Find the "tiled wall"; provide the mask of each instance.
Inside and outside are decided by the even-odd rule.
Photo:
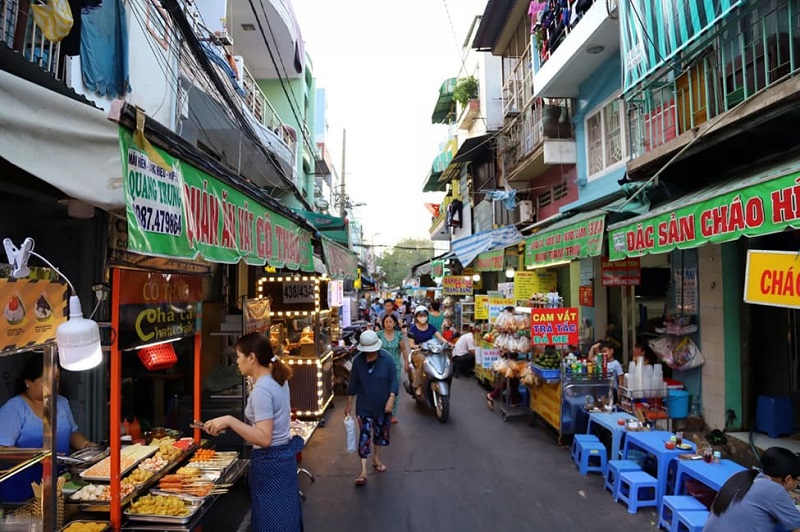
[[[722,272],[721,247],[717,245],[705,245],[698,249],[699,270],[698,274],[699,288],[699,323],[701,343],[700,348],[706,363],[701,367],[702,377],[702,413],[708,426],[714,428],[725,429],[725,353],[724,344]]]

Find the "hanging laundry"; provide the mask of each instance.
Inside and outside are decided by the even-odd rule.
[[[531,20],[531,33],[534,33],[538,24],[540,23],[541,14],[545,8],[547,2],[542,2],[538,0],[532,0],[529,5],[528,14]]]
[[[463,208],[463,201],[456,199],[450,203],[447,210],[447,214],[446,225],[449,227],[462,228]]]
[[[486,197],[494,201],[504,201],[504,207],[508,210],[513,210],[516,206],[516,190],[491,190],[486,192]]]
[[[129,83],[129,70],[127,22],[123,0],[104,0],[101,6],[82,15],[81,43],[80,52],[83,83],[90,90],[99,94],[113,98],[122,96],[132,91]]]
[[[239,82],[237,76],[237,74],[228,58],[222,54],[219,48],[206,42],[200,42],[201,46],[207,57],[224,71],[230,80],[234,89],[239,95],[244,97],[246,94]]]

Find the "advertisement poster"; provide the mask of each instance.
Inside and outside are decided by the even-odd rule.
[[[537,270],[533,271],[517,271],[514,278],[514,298],[518,300],[529,300],[534,294],[541,293],[548,293],[556,290],[557,284],[557,273],[544,270]]]
[[[268,299],[264,298],[258,299],[245,299],[243,312],[244,316],[244,328],[243,333],[248,334],[254,332],[266,333],[269,326],[270,316],[270,303]]]
[[[675,270],[674,275],[675,308],[677,313],[690,314],[696,314],[698,306],[698,299],[697,268],[686,268],[682,270]]]
[[[531,341],[533,345],[579,345],[579,337],[578,308],[544,308],[531,310]]]
[[[431,277],[436,278],[440,278],[444,277],[444,272],[445,266],[444,261],[439,260],[431,262]]]
[[[500,291],[503,297],[510,299],[514,298],[514,292],[515,282],[507,282],[503,283],[498,283],[497,287],[499,292]]]
[[[579,287],[579,305],[585,307],[594,307],[594,302],[593,285],[585,285]]]
[[[474,320],[489,320],[489,295],[476,295],[475,299]]]
[[[800,308],[800,256],[797,252],[748,250],[745,282],[744,301],[748,303],[787,308]]]
[[[615,261],[611,261],[604,258],[601,264],[601,277],[603,286],[639,286],[641,283],[641,270],[640,259],[637,257],[633,257]]]
[[[471,277],[467,276],[444,276],[442,286],[444,287],[442,292],[444,296],[455,296],[472,295],[473,291],[473,281]]]
[[[505,249],[499,249],[479,254],[475,261],[475,270],[479,272],[486,272],[501,271],[504,269]]]
[[[499,359],[500,353],[498,349],[493,347],[491,348],[482,348],[482,367],[485,369],[490,369],[493,363]]]
[[[4,313],[0,319],[0,353],[11,352],[44,344],[55,340],[55,331],[58,326],[67,320],[68,308],[67,286],[64,282],[41,279],[12,279],[2,278],[0,282],[0,304]]]
[[[201,318],[202,298],[202,284],[199,277],[120,270],[121,291],[119,295],[120,315],[120,329],[118,333],[118,345],[121,350],[131,349],[193,335],[197,329]]]
[[[506,307],[515,305],[515,300],[507,298],[499,297],[489,297],[488,304],[488,318],[490,323],[493,323],[497,318],[502,310]]]

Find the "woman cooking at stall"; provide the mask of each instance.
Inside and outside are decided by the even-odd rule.
[[[0,409],[0,447],[11,447],[31,449],[40,449],[43,445],[43,359],[41,354],[36,354],[27,359],[15,384],[15,395],[6,402]],[[71,450],[81,450],[94,444],[78,431],[67,398],[58,394],[56,403],[57,413],[57,434],[56,451],[61,454],[69,454]],[[21,502],[33,497],[31,482],[42,482],[42,468],[40,464],[27,469],[0,483],[0,502]]]
[[[296,456],[303,446],[303,439],[290,433],[291,411],[288,381],[292,373],[291,368],[274,355],[268,338],[260,333],[251,333],[240,338],[236,343],[237,365],[243,375],[252,378],[254,383],[245,410],[246,423],[230,415],[218,417],[205,423],[204,430],[215,437],[228,427],[254,445],[250,467],[250,484],[252,512],[252,528],[254,532],[297,532],[303,530],[301,501],[296,471]]]

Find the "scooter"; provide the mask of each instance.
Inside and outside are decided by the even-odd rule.
[[[409,371],[408,380],[403,383],[408,394],[420,404],[428,408],[433,408],[439,421],[444,423],[448,420],[450,411],[450,390],[453,377],[453,365],[449,346],[435,339],[431,339],[420,346],[419,350],[425,355],[421,385],[422,394],[418,396],[411,386],[413,376],[412,353],[409,354]]]
[[[356,321],[350,326],[343,328],[341,336],[342,345],[333,346],[333,388],[335,392],[345,393],[348,385],[352,366],[352,360],[356,352],[361,333],[368,327],[368,322],[362,321]]]

